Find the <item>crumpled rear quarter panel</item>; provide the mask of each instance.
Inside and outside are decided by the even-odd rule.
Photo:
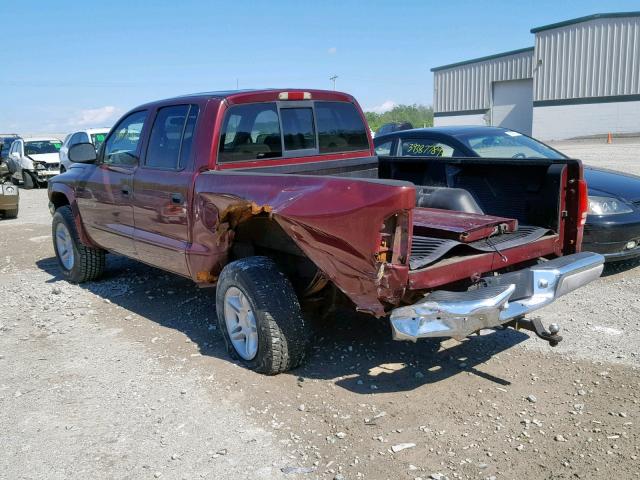
[[[215,275],[227,261],[227,251],[233,240],[233,227],[247,215],[266,213],[271,215],[309,258],[355,303],[358,309],[380,316],[384,314],[384,308],[379,298],[387,296],[387,292],[401,292],[407,284],[408,268],[401,266],[385,269],[384,275],[379,275],[380,265],[375,261],[382,224],[385,219],[397,212],[410,210],[415,204],[415,188],[403,182],[382,182],[334,177],[262,174],[212,171],[199,175],[196,181],[193,249],[190,253],[191,272],[211,271]]]

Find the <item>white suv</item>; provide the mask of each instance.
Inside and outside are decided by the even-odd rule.
[[[95,147],[96,151],[98,151],[110,129],[108,128],[94,128],[74,132],[66,136],[59,153],[59,157],[61,166],[61,173],[63,173],[70,168],[71,162],[68,158],[68,152],[70,147],[79,143],[92,143]]]
[[[59,174],[59,153],[62,143],[59,139],[48,137],[44,138],[18,138],[12,144],[8,154],[7,163],[9,169],[12,174],[12,179],[15,184],[22,180],[25,189],[31,189],[47,182],[49,178]]]

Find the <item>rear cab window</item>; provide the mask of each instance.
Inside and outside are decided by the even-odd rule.
[[[278,102],[232,105],[227,111],[224,119],[220,136],[218,161],[222,163],[310,156],[335,153],[369,150],[369,141],[365,124],[356,106],[349,102],[331,101],[284,101]]]
[[[359,113],[353,104],[344,102],[316,102],[316,113],[318,120],[318,126],[320,146],[320,153],[329,153],[344,152],[369,149],[369,145],[368,138],[365,126]]]
[[[232,106],[228,111],[224,122],[220,139],[219,158],[220,162],[230,162],[282,157],[282,142],[278,112],[276,103],[261,103]]]
[[[316,136],[314,122],[313,108],[309,107],[303,107],[299,108],[282,108],[280,112],[284,141],[285,151],[309,150],[313,154],[316,147]]]

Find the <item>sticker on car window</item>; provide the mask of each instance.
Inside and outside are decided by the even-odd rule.
[[[427,145],[416,143],[410,143],[405,145],[405,150],[407,154],[424,155],[443,156],[444,151],[441,145]]]
[[[513,137],[522,136],[522,134],[517,132],[511,131],[505,131],[505,134],[510,136]]]

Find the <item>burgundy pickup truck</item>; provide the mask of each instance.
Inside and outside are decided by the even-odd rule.
[[[307,312],[330,312],[335,304],[347,304],[374,317],[389,317],[394,339],[411,340],[452,337],[460,339],[485,328],[528,328],[555,345],[560,339],[557,324],[545,329],[538,320],[525,320],[524,315],[597,278],[602,272],[603,256],[579,252],[587,207],[586,189],[579,160],[459,158],[427,155],[422,160],[375,156],[366,121],[355,99],[344,93],[310,90],[257,90],[197,94],[142,105],[123,116],[109,134],[97,155],[92,144],[77,144],[68,151],[74,166],[48,183],[54,246],[64,276],[73,283],[97,279],[104,269],[106,252],[114,252],[189,278],[201,286],[217,286],[216,307],[219,325],[231,355],[259,372],[274,374],[296,367],[304,359],[309,333]]]

